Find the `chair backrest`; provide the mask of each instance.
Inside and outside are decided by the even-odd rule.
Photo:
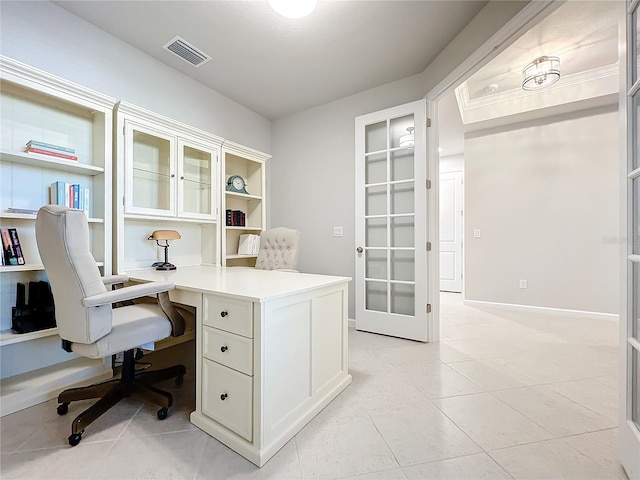
[[[87,308],[82,303],[84,298],[107,291],[96,262],[90,251],[88,222],[83,211],[55,205],[48,205],[39,209],[36,221],[36,238],[40,256],[50,283],[54,298],[56,320],[59,336],[68,341],[88,344],[93,343],[111,331],[112,325],[112,310],[111,305]]]
[[[264,231],[260,236],[260,247],[256,263],[255,268],[268,270],[289,269],[296,270],[299,250],[299,240],[300,234],[297,230],[281,227],[276,228]]]

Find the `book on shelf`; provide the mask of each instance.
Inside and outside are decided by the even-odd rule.
[[[43,149],[32,147],[26,148],[26,152],[30,153],[34,153],[61,158],[69,160],[77,161],[78,157],[74,155],[61,152]]]
[[[36,215],[38,212],[38,210],[32,209],[20,208],[16,208],[11,207],[7,208],[7,213],[19,214],[23,214]]]
[[[51,184],[50,189],[50,204],[66,206],[72,208],[83,210],[86,216],[89,217],[90,203],[90,189],[87,188],[79,184],[70,184],[66,182],[56,181]]]
[[[226,212],[226,226],[245,226],[246,218],[245,213],[239,210],[232,210],[228,209]]]
[[[13,247],[17,260],[17,265],[24,265],[25,261],[21,246],[16,228],[9,228],[8,230]]]
[[[15,251],[8,228],[0,228],[0,235],[2,238],[3,254],[5,262],[3,263],[6,265],[18,265],[18,258]]]
[[[259,251],[260,236],[253,234],[242,234],[239,238],[238,255],[257,255]]]
[[[74,155],[75,153],[75,149],[54,144],[39,141],[31,139],[26,145],[27,149],[32,147],[34,148]]]

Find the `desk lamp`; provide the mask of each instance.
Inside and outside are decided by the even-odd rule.
[[[169,240],[175,240],[181,238],[180,234],[174,230],[155,230],[148,238],[148,240],[155,240],[157,245],[164,248],[164,262],[157,262],[151,265],[156,268],[156,270],[175,270],[176,266],[168,262],[168,254]],[[164,240],[164,244],[160,244],[160,240]]]

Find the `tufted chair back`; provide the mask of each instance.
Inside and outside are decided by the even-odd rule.
[[[256,262],[255,268],[267,270],[277,270],[282,269],[295,270],[297,266],[300,233],[296,230],[282,227],[278,227],[263,232],[260,237],[260,248]]]

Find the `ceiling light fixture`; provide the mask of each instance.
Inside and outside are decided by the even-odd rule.
[[[272,9],[282,16],[289,18],[302,18],[312,13],[318,4],[318,0],[267,0]]]
[[[406,134],[401,136],[399,140],[399,143],[401,147],[413,146],[415,142],[414,140],[414,136],[413,131],[414,131],[414,127],[407,127],[406,129],[408,133]]]
[[[522,86],[523,90],[533,90],[546,87],[556,82],[560,79],[560,62],[559,57],[553,56],[541,56],[526,66],[523,70],[523,77]]]

